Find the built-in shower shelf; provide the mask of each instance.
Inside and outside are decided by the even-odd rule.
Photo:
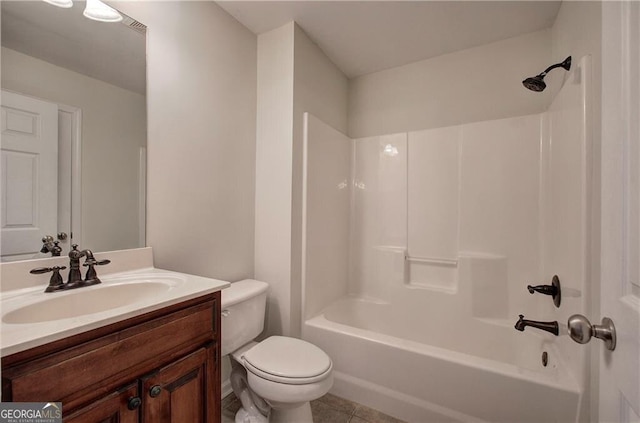
[[[454,259],[437,257],[425,257],[405,256],[405,260],[412,262],[422,263],[427,264],[444,266],[451,267],[458,267],[458,259]]]
[[[454,295],[458,293],[458,289],[457,285],[451,286],[446,286],[442,283],[446,283],[446,281],[411,281],[407,283],[406,282],[405,287],[409,289],[415,289],[428,290],[434,292],[445,294]]]
[[[459,262],[457,258],[438,257],[430,256],[413,256],[405,253],[404,259],[406,264],[405,267],[405,286],[409,288],[420,289],[424,289],[447,294],[456,294],[458,291],[457,280],[458,266]]]

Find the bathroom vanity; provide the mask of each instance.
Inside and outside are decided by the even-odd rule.
[[[220,289],[229,286],[227,282],[150,268],[104,276],[102,284],[63,293],[42,293],[42,286],[14,292],[2,292],[2,401],[37,402],[62,402],[64,421],[69,423],[94,422],[212,423],[220,420]],[[98,295],[108,304],[112,297],[129,304],[101,309],[99,300],[93,304],[97,312],[87,314],[77,302],[79,312],[73,312],[73,302]],[[140,297],[132,301],[130,297],[136,295],[130,288],[137,285],[150,287],[151,294],[137,287]],[[52,321],[37,313],[39,309],[52,313]]]

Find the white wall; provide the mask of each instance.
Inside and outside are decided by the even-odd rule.
[[[258,95],[256,149],[255,238],[255,278],[270,283],[267,312],[267,334],[291,334],[291,235],[292,231],[291,215],[293,136],[293,22],[282,27],[260,35],[258,39]]]
[[[112,2],[114,6],[148,26],[147,55],[148,133],[147,244],[153,247],[156,266],[189,273],[233,281],[253,276],[256,95],[256,36],[212,2],[151,1],[147,2]]]
[[[346,131],[347,93],[348,80],[294,22],[258,36],[258,115],[256,173],[256,228],[255,277],[270,283],[269,308],[267,322],[267,332],[271,334],[282,334],[296,336],[300,335],[302,289],[301,282],[303,113],[311,112],[319,118],[336,126],[338,130]]]
[[[349,81],[342,72],[306,34],[298,25],[294,25],[294,100],[295,104],[294,135],[302,138],[303,124],[303,113],[308,112],[321,119],[332,127],[343,133],[347,133],[348,125],[348,89]]]
[[[139,148],[146,146],[146,100],[144,95],[127,90],[3,47],[2,52],[2,88],[58,103],[82,109],[82,240],[74,240],[83,248],[89,248],[95,251],[108,251],[138,247],[138,188]]]
[[[594,60],[599,63],[601,59],[601,42],[602,26],[601,22],[602,6],[599,2],[583,1],[570,1],[562,3],[551,32],[552,40],[551,46],[552,50],[552,62],[563,60],[566,56],[571,55],[576,60],[585,55],[592,55]],[[599,66],[594,66],[595,76],[594,80],[600,81],[600,73]]]
[[[148,1],[144,2],[111,2],[113,6],[147,25],[148,164],[147,189],[147,245],[154,247],[154,266],[232,281],[254,277],[254,237],[257,38],[213,2]],[[222,380],[226,380],[231,369],[226,359],[222,367]]]
[[[350,81],[349,96],[349,136],[354,138],[432,128],[538,113],[546,109],[550,101],[553,90],[549,89],[542,93],[533,93],[523,88],[521,82],[526,77],[535,75],[545,69],[551,62],[551,31],[544,30],[481,46],[354,78]],[[556,82],[553,74],[546,79],[551,89]]]

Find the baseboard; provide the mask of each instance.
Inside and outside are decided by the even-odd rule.
[[[227,378],[226,380],[222,381],[221,388],[221,398],[225,398],[227,396],[232,393],[232,389],[229,378],[228,380]]]

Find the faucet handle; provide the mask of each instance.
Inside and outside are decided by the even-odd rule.
[[[557,275],[553,275],[552,281],[550,285],[542,285],[534,286],[528,285],[527,288],[530,294],[534,294],[536,292],[543,294],[552,296],[553,301],[555,306],[559,307],[561,303],[561,292],[560,281]]]
[[[50,279],[49,284],[45,290],[45,292],[54,292],[65,288],[65,286],[62,277],[59,272],[62,270],[66,269],[66,266],[54,266],[49,268],[47,267],[42,267],[33,269],[29,272],[32,274],[42,274],[50,272],[54,272],[53,273]]]
[[[111,261],[107,259],[104,259],[99,261],[94,258],[90,259],[86,259],[83,265],[84,266],[93,266],[97,265],[100,266],[109,264]]]
[[[105,265],[110,263],[110,260],[106,259],[98,261],[93,257],[93,254],[91,254],[90,257],[85,260],[84,266],[88,267],[83,284],[85,286],[97,284],[101,283],[101,282],[97,275],[95,268],[96,265],[100,266]]]
[[[29,273],[34,274],[42,274],[47,273],[53,271],[53,268],[45,267],[41,267],[37,268],[31,269]]]

